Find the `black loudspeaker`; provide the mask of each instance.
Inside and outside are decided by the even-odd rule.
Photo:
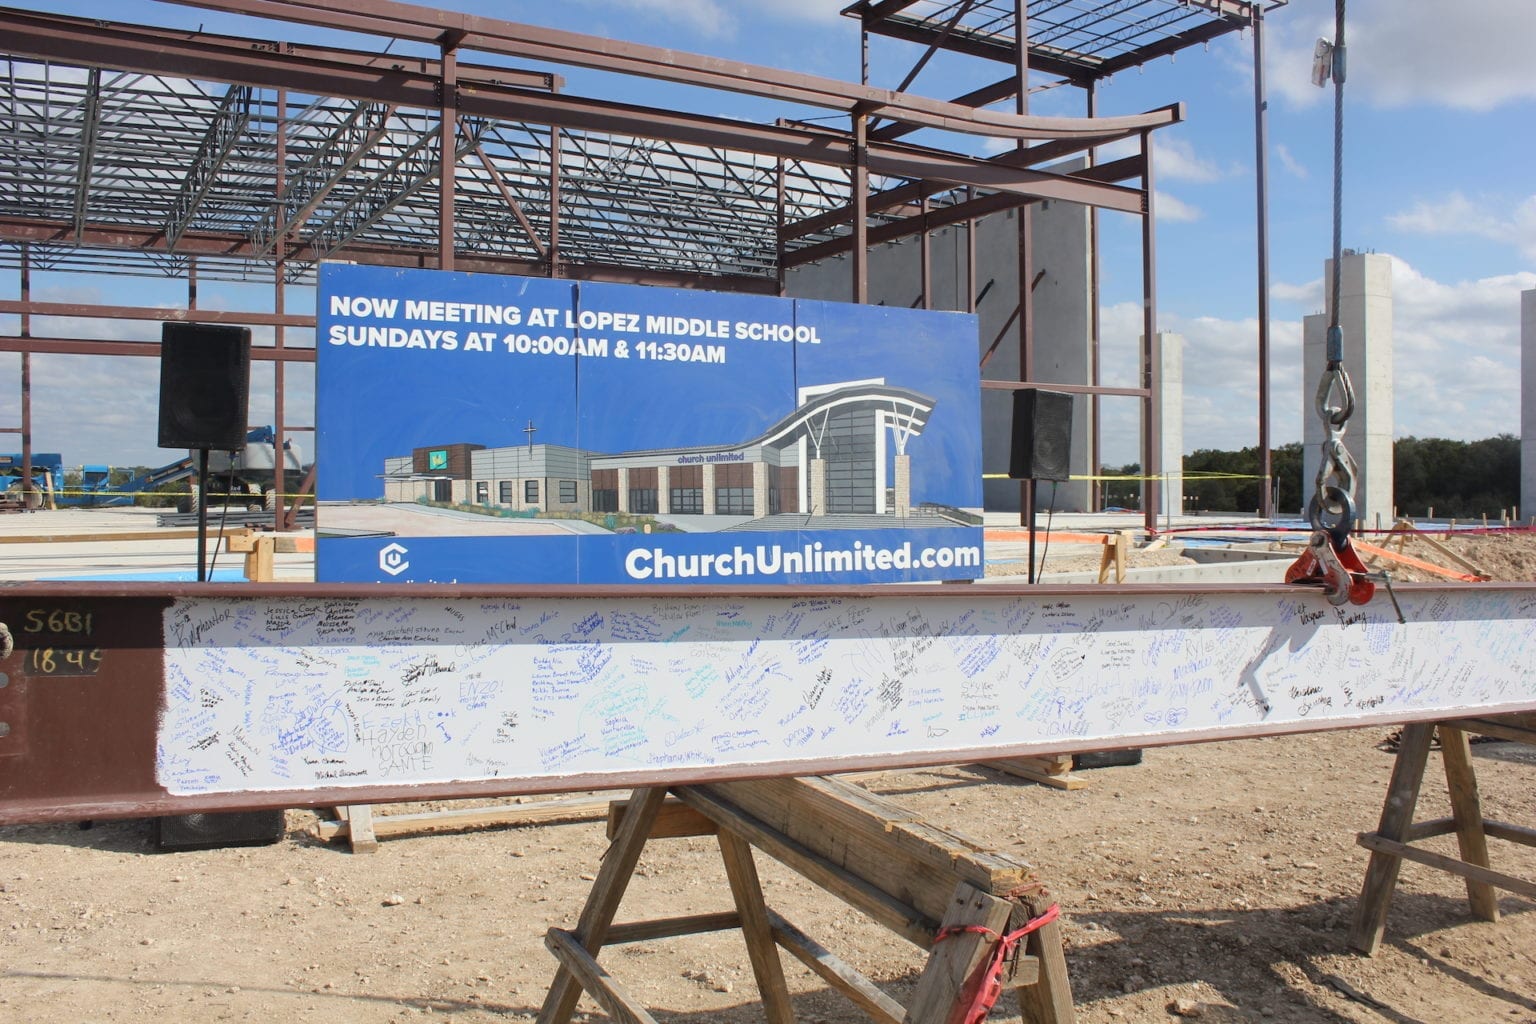
[[[1014,392],[1013,430],[1009,477],[1015,479],[1044,479],[1062,481],[1070,479],[1070,458],[1072,419],[1072,394],[1029,389]]]
[[[162,328],[158,445],[163,448],[234,451],[244,447],[247,431],[251,331],[245,327],[172,322],[165,322]]]
[[[159,850],[184,850],[272,844],[282,839],[286,832],[285,812],[281,810],[203,813],[155,818],[155,840]]]

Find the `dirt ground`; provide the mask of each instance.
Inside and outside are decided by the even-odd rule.
[[[862,775],[859,781],[951,829],[1031,862],[1062,908],[1078,1020],[1087,1024],[1188,1019],[1221,1022],[1536,1023],[1536,900],[1504,893],[1497,924],[1472,919],[1462,884],[1450,874],[1405,864],[1381,952],[1367,959],[1348,950],[1346,940],[1367,859],[1354,835],[1375,828],[1393,758],[1382,746],[1389,729],[1369,729],[1148,750],[1140,765],[1079,771],[1088,787],[1069,792],[1036,786],[973,765]],[[371,857],[310,837],[315,812],[289,811],[287,837],[273,846],[155,853],[148,822],[132,821],[0,827],[0,1022],[398,1021],[440,1017],[466,1023],[533,1020],[556,965],[541,941],[548,926],[573,924],[607,845],[599,822],[387,839]],[[602,957],[609,970],[662,1021],[746,1023],[763,1019],[740,936],[721,933],[612,948]],[[769,904],[901,999],[921,966],[919,952],[759,854]],[[619,917],[622,921],[728,909],[730,899],[712,840],[670,838],[649,845]],[[1473,746],[1486,816],[1529,827],[1536,824],[1536,748],[1489,742]],[[1454,541],[1458,551],[1500,578],[1536,579],[1536,541],[1491,536]],[[786,957],[798,1020],[836,1024],[866,1019]],[[1536,879],[1536,851],[1494,840],[1494,868]],[[1433,753],[1418,818],[1448,813],[1439,753]],[[1444,557],[1410,545],[1408,553],[1446,565]],[[1454,856],[1453,838],[1426,844]],[[585,1001],[578,1018],[606,1019]],[[993,1014],[1017,1017],[1006,998]]]

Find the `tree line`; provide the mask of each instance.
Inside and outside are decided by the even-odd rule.
[[[1515,508],[1520,500],[1520,439],[1507,433],[1472,442],[1407,436],[1394,442],[1393,454],[1395,503],[1400,516],[1418,517],[1455,518],[1497,517],[1501,510]],[[1251,511],[1261,508],[1260,450],[1255,446],[1233,451],[1200,449],[1184,457],[1186,508],[1192,510]],[[1277,513],[1289,514],[1302,509],[1310,499],[1316,482],[1303,477],[1303,445],[1298,441],[1271,450],[1271,472]],[[1105,506],[1138,508],[1140,479],[1110,479],[1102,485]],[[1103,467],[1104,476],[1140,477],[1139,462],[1119,467]],[[1519,511],[1526,516],[1536,514],[1536,509]]]

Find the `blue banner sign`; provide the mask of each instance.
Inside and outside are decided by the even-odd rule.
[[[976,319],[973,315],[597,283],[327,264],[321,267],[317,314],[318,577],[323,581],[800,584],[968,579],[982,575],[981,462]]]

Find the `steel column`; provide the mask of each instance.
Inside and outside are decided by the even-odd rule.
[[[863,304],[868,302],[868,238],[867,211],[868,179],[867,114],[862,110],[856,110],[853,115],[853,144],[851,186],[852,232],[851,267],[852,279],[852,302]]]
[[[1088,287],[1090,306],[1090,384],[1096,387],[1101,384],[1100,262],[1098,208],[1092,206],[1088,207],[1089,224],[1089,280]],[[1092,476],[1089,505],[1090,510],[1097,511],[1102,507],[1102,482],[1099,478],[1103,468],[1101,428],[1102,410],[1100,397],[1096,394],[1090,398],[1089,432],[1090,442],[1089,472]],[[1097,80],[1092,80],[1085,86],[1086,116],[1091,119],[1097,115]],[[1097,166],[1097,148],[1089,148],[1086,155],[1089,168]]]
[[[21,491],[24,507],[29,501],[33,491],[32,476],[31,382],[31,352],[24,349],[21,354],[21,447],[23,475]],[[30,247],[23,243],[22,249],[20,279],[21,300],[24,306],[30,303],[31,286],[30,265]],[[20,322],[20,334],[23,339],[30,339],[30,316],[23,312]]]
[[[279,89],[277,95],[276,168],[275,189],[278,200],[274,205],[274,313],[281,317],[285,312],[288,240],[289,227],[281,200],[285,187],[286,164],[287,90]],[[286,472],[284,448],[286,437],[285,408],[285,361],[278,357],[273,363],[274,397],[274,433],[273,524],[276,531],[283,531],[287,521],[285,513]],[[279,322],[274,329],[274,346],[280,355],[285,347],[285,326]]]
[[[1275,513],[1270,412],[1270,343],[1267,139],[1267,104],[1264,73],[1263,3],[1253,3],[1252,12],[1256,170],[1256,184],[1258,361],[1258,442],[1260,457],[1261,494],[1260,515],[1271,519]]]
[[[457,118],[457,82],[455,43],[451,45],[446,43],[442,46],[439,113],[440,117],[438,145],[440,166],[439,177],[439,270],[454,270],[454,196],[457,162],[458,123]]]
[[[1142,134],[1142,146],[1145,159],[1144,187],[1146,208],[1142,221],[1143,276],[1142,386],[1149,391],[1143,406],[1142,425],[1143,527],[1150,534],[1156,534],[1158,526],[1157,519],[1161,493],[1161,400],[1158,392],[1160,348],[1157,336],[1155,254],[1155,182],[1151,132]]]
[[[1033,280],[1032,253],[1032,206],[1025,205],[1018,208],[1017,217],[1018,248],[1017,252],[1018,336],[1019,353],[1018,372],[1020,382],[1035,382],[1032,287]],[[1015,97],[1015,112],[1022,117],[1029,113],[1029,91],[1028,0],[1014,0],[1016,37],[1014,47],[1016,92]],[[1020,482],[1021,505],[1020,522],[1029,528],[1027,580],[1032,584],[1037,581],[1035,521],[1037,492],[1036,481],[1032,478]],[[1021,141],[1017,147],[1021,155],[1027,146]]]

